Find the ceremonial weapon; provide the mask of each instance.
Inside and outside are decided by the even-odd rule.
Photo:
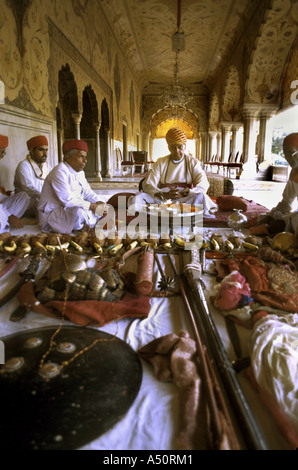
[[[249,449],[258,450],[266,450],[268,449],[260,429],[256,422],[248,404],[238,380],[236,372],[237,368],[233,366],[228,356],[211,315],[205,298],[200,280],[200,271],[193,269],[193,265],[199,265],[199,255],[197,250],[191,250],[191,265],[185,266],[184,271],[188,286],[192,288],[188,289],[190,300],[192,299],[193,314],[195,323],[202,329],[204,329],[204,333],[208,340],[212,354],[213,355],[229,397],[231,398],[231,405],[234,410],[242,432]],[[248,358],[239,358],[236,362],[245,364]]]
[[[7,292],[1,300],[0,298],[0,308],[3,306],[17,294],[22,286],[24,284],[34,279],[39,266],[40,261],[40,257],[34,257],[30,260],[29,264],[26,269],[19,274],[20,278],[16,284],[11,288],[9,292]]]

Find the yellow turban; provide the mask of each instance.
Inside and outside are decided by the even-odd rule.
[[[166,140],[168,145],[175,144],[186,144],[187,142],[187,138],[184,132],[178,128],[170,128],[166,135]]]

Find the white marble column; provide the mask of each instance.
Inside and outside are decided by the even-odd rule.
[[[72,113],[72,117],[74,120],[76,128],[76,139],[80,140],[80,123],[82,118],[82,114],[78,113]]]
[[[268,132],[268,120],[274,115],[278,107],[269,105],[262,108],[260,112],[259,118],[260,122],[259,135],[259,144],[258,163],[262,163],[265,160],[271,156],[272,132]]]
[[[202,132],[200,133],[201,137],[201,161],[204,162],[208,161],[208,136],[207,132]]]
[[[213,131],[209,131],[209,148],[208,157],[207,161],[211,161],[211,158],[215,155],[217,154],[217,139],[216,141],[217,136],[217,132]]]
[[[58,147],[58,161],[61,162],[63,161],[63,150],[64,134],[64,130],[63,128],[59,128],[57,129],[58,139],[58,143],[57,141]]]
[[[107,178],[111,178],[113,173],[113,171],[111,159],[111,145],[110,128],[105,127],[106,137],[105,141],[106,149],[106,153],[105,151],[107,162],[107,174],[105,175]]]
[[[256,174],[256,127],[257,117],[260,110],[260,105],[254,105],[246,104],[242,110],[244,121],[243,150],[243,162],[244,162],[242,174],[242,178],[249,177],[254,177]]]
[[[222,134],[222,138],[221,157],[221,162],[228,162],[228,160],[230,152],[230,135],[231,123],[227,123],[223,122],[221,124]]]
[[[238,152],[242,153],[240,148],[239,141],[239,132],[243,125],[242,123],[233,123],[232,126],[231,131],[232,129],[232,143],[231,147],[232,157],[232,161],[235,161],[235,159],[237,152]]]
[[[217,157],[216,159],[217,161],[220,160],[221,154],[221,149],[222,141],[221,134],[219,131],[217,134],[217,154],[216,152]]]
[[[94,125],[96,134],[95,139],[95,154],[96,162],[95,160],[96,178],[97,180],[102,181],[101,170],[101,161],[100,144],[100,140],[99,133],[101,125],[98,123],[97,123]]]

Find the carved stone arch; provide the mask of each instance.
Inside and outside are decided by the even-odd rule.
[[[168,107],[164,107],[153,114],[151,119],[150,126],[150,132],[153,139],[156,137],[156,131],[158,126],[165,122],[169,122],[174,126],[175,121],[171,115]],[[199,118],[194,112],[190,110],[186,110],[184,114],[181,115],[181,119],[177,118],[181,123],[185,122],[185,129],[190,128],[192,129],[192,135],[188,138],[194,138],[198,137],[199,127]],[[189,131],[187,130],[187,131],[189,135]]]
[[[99,134],[100,146],[101,166],[101,170],[102,176],[108,177],[110,172],[110,114],[108,104],[105,98],[104,98],[101,104],[101,124]]]
[[[237,121],[241,120],[240,101],[241,92],[240,88],[239,75],[238,71],[235,65],[231,65],[228,71],[223,91],[222,109],[222,113],[221,120],[226,121]]]
[[[271,6],[267,11],[266,19],[260,27],[258,36],[250,60],[245,87],[245,102],[257,104],[279,104],[279,89],[285,64],[289,54],[297,35],[298,11],[298,3],[290,0],[273,0]]]
[[[64,139],[69,139],[76,138],[76,126],[73,118],[73,114],[78,114],[79,110],[77,86],[73,75],[68,64],[67,64],[59,70],[58,77],[58,102],[57,106],[61,113],[61,119]]]
[[[219,102],[218,97],[216,93],[213,93],[211,97],[210,103],[209,114],[209,130],[212,131],[217,131],[219,126],[220,118]]]
[[[96,96],[94,91],[90,85],[87,85],[83,91],[82,102],[82,108],[83,110],[81,124],[81,138],[94,138],[94,125],[98,124],[99,122],[98,104]]]
[[[97,164],[98,156],[97,148],[98,144],[97,133],[96,129],[99,125],[98,110],[98,104],[96,96],[94,91],[91,85],[87,85],[84,89],[82,93],[82,115],[80,123],[80,138],[86,141],[88,145],[88,156],[87,163],[85,168],[85,172],[88,177],[92,177],[96,176],[98,168]]]

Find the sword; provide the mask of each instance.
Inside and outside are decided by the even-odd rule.
[[[40,257],[35,257],[31,259],[29,264],[26,269],[19,274],[20,278],[18,281],[2,299],[0,299],[0,308],[3,306],[16,295],[22,286],[24,284],[34,279],[38,269],[40,262]]]

